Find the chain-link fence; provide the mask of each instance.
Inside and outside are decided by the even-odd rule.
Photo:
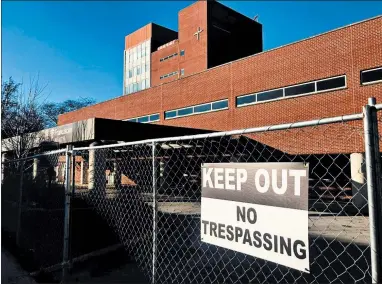
[[[61,208],[66,204],[69,209],[66,218],[70,223],[64,235],[64,210],[49,216],[57,221],[61,229],[54,230],[59,236],[54,241],[62,249],[55,256],[70,263],[84,255],[103,248],[120,244],[137,264],[148,281],[154,283],[250,283],[333,283],[370,282],[380,277],[380,228],[376,228],[381,215],[379,197],[368,195],[371,190],[380,191],[380,160],[379,143],[370,143],[378,132],[365,121],[377,124],[377,118],[371,118],[365,114],[356,114],[343,117],[227,132],[91,147],[74,148],[66,153],[70,156],[70,183],[65,204],[64,179],[61,183],[60,194],[53,192],[52,183],[48,183],[51,189],[42,199],[52,196],[60,202]],[[309,163],[308,210],[310,272],[301,272],[294,269],[232,250],[201,242],[201,165],[207,163],[265,163],[300,162]],[[4,179],[3,204],[10,200],[16,205],[18,196],[4,198],[4,188],[11,188],[11,192],[20,188],[18,171],[6,174]],[[39,255],[52,251],[52,238],[48,237],[39,241],[33,236],[32,243],[47,246]],[[11,228],[18,218],[9,214],[3,227]],[[38,234],[31,229],[20,229],[21,235],[32,236]],[[70,252],[65,255],[64,242]],[[28,200],[27,195],[23,194],[23,200]],[[14,207],[6,205],[11,212]],[[16,180],[13,184],[6,179]],[[45,200],[45,204],[54,204]],[[47,231],[47,225],[41,226]]]

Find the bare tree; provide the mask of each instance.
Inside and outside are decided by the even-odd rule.
[[[57,125],[58,117],[61,114],[68,112],[74,111],[87,106],[91,105],[95,103],[95,100],[90,98],[80,98],[76,100],[71,99],[58,103],[49,102],[42,105],[42,112],[44,116],[45,124],[48,127],[53,127]]]
[[[43,139],[38,132],[44,128],[44,119],[41,113],[41,103],[46,86],[39,86],[38,76],[37,78],[32,78],[28,86],[26,86],[22,83],[17,83],[10,77],[8,81],[2,82],[1,111],[1,122],[2,146],[3,150],[9,151],[13,153],[15,159],[26,158],[30,153],[31,149],[38,145],[40,138]]]

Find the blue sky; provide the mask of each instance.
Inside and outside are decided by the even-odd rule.
[[[24,1],[2,1],[2,76],[3,80],[11,76],[17,81],[26,80],[39,74],[40,84],[48,84],[47,91],[50,95],[49,99],[57,102],[68,98],[87,97],[93,98],[98,102],[122,95],[124,36],[152,21],[177,31],[177,14],[179,10],[191,4],[191,1],[94,1],[75,2],[67,1]],[[223,1],[222,3],[250,17],[259,15],[259,20],[263,25],[264,50],[289,43],[339,27],[382,14],[382,2],[348,1],[335,2],[331,1],[313,2],[295,1]]]

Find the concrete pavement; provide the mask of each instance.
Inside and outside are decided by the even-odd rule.
[[[36,284],[36,282],[31,278],[27,272],[22,269],[13,256],[2,247],[1,250],[1,283],[14,284]]]

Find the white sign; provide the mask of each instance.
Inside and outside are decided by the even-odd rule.
[[[202,169],[201,233],[201,241],[267,260],[308,273],[310,272],[309,257],[308,220],[308,166],[301,163],[221,163],[217,164],[203,164]]]

